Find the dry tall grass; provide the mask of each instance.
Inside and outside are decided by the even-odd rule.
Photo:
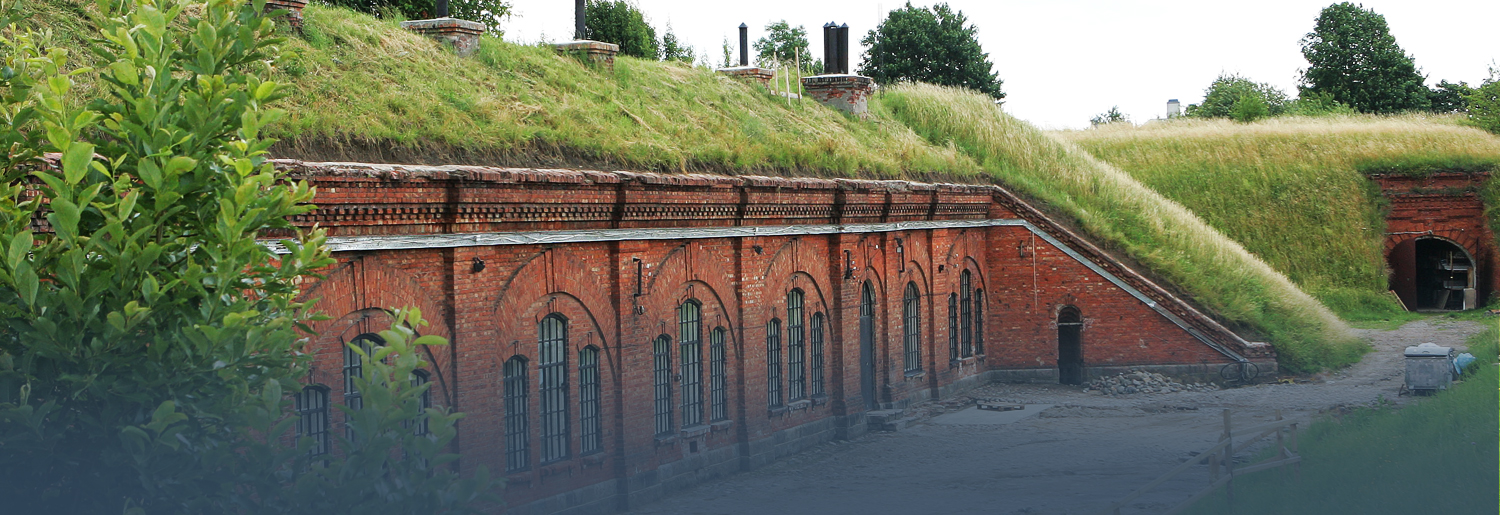
[[[954,146],[978,161],[995,181],[1021,190],[1071,214],[1090,233],[1119,245],[1130,255],[1168,277],[1235,324],[1261,333],[1278,346],[1282,365],[1292,370],[1305,371],[1351,363],[1365,350],[1338,317],[1275,270],[1179,204],[1159,194],[1122,171],[1089,155],[1071,144],[1051,138],[1035,128],[1003,113],[988,98],[963,90],[924,85],[889,87],[881,98],[881,107],[934,143]]]

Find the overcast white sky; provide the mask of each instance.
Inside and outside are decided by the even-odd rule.
[[[1089,118],[1116,105],[1137,123],[1165,115],[1167,99],[1180,99],[1183,105],[1201,101],[1205,87],[1222,71],[1239,73],[1259,82],[1268,82],[1295,96],[1298,70],[1305,66],[1298,41],[1313,28],[1315,17],[1333,0],[1262,0],[1255,2],[1164,0],[1118,0],[993,1],[955,0],[948,2],[978,27],[978,38],[1004,83],[1006,111],[1046,129],[1087,127]],[[850,25],[852,45],[883,19],[884,12],[905,5],[893,0],[741,0],[735,1],[635,0],[659,33],[670,23],[675,34],[718,63],[724,37],[737,46],[737,26],[743,22],[749,25],[751,42],[763,35],[765,24],[782,19],[808,29],[813,54],[822,55],[821,26],[830,20]],[[1500,57],[1495,21],[1500,18],[1500,0],[1365,0],[1363,5],[1385,16],[1398,43],[1414,59],[1431,86],[1443,79],[1476,85],[1486,77],[1489,64]],[[571,40],[573,21],[573,0],[513,0],[515,16],[503,25],[508,40],[522,42]],[[857,68],[861,58],[851,55],[851,68]],[[911,2],[923,6],[936,2]]]

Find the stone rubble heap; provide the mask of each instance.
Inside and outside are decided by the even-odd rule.
[[[1219,390],[1218,385],[1199,383],[1183,383],[1161,374],[1142,371],[1132,371],[1094,380],[1086,386],[1085,391],[1098,391],[1106,395],[1127,395],[1141,393],[1201,392]]]

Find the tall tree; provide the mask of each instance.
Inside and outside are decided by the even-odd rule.
[[[765,28],[767,35],[755,41],[752,45],[757,54],[757,65],[773,67],[781,65],[790,65],[795,61],[800,60],[803,73],[818,73],[822,67],[822,59],[814,59],[810,52],[807,32],[803,26],[792,27],[784,20],[768,24]]]
[[[859,68],[860,74],[871,77],[879,83],[920,82],[973,89],[997,99],[1003,99],[1002,81],[993,70],[993,64],[976,39],[977,29],[961,11],[954,11],[944,2],[930,8],[913,7],[909,1],[904,7],[891,11],[886,19],[859,41],[869,47]]]
[[[692,64],[695,58],[695,53],[693,47],[686,44],[677,37],[669,22],[662,37],[661,46],[661,58],[665,61],[677,61]]]
[[[622,54],[645,59],[655,60],[659,59],[659,48],[655,29],[649,25],[640,9],[627,0],[588,0],[585,9],[585,39],[618,44]]]
[[[1452,83],[1443,80],[1429,91],[1428,96],[1430,103],[1430,110],[1435,113],[1460,113],[1467,110],[1467,97],[1473,93],[1474,89],[1465,82]]]
[[[1407,55],[1391,35],[1384,16],[1351,3],[1343,2],[1323,9],[1316,21],[1314,31],[1307,34],[1301,42],[1302,52],[1310,65],[1302,73],[1301,91],[1305,94],[1328,93],[1335,100],[1367,113],[1389,113],[1410,110],[1428,109],[1429,104],[1424,79],[1417,70],[1412,57]]]

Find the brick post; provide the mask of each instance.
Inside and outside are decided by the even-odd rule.
[[[620,49],[619,45],[591,40],[580,40],[554,44],[553,46],[561,54],[572,54],[589,63],[613,71],[614,60]]]
[[[864,118],[868,112],[868,98],[874,91],[873,79],[861,75],[822,75],[802,78],[805,95],[812,98],[825,105]]]
[[[302,10],[308,4],[308,0],[266,0],[265,9],[267,13],[277,10],[283,9],[288,11],[284,16],[285,19],[292,28],[298,32],[302,30],[303,22]]]
[[[751,82],[768,87],[771,81],[775,76],[775,70],[753,66],[737,66],[739,67],[718,68],[716,72],[747,82]]]
[[[459,56],[471,55],[479,47],[479,37],[486,31],[486,26],[482,23],[452,18],[436,18],[438,19],[417,20],[401,22],[401,27],[451,45]]]

